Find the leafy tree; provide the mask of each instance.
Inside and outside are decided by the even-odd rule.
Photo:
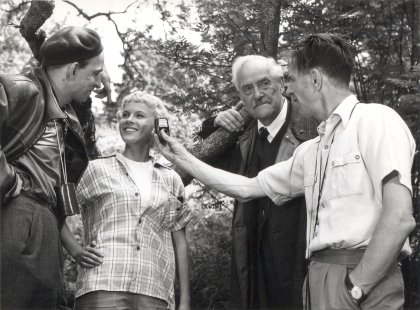
[[[357,68],[351,83],[360,100],[366,102],[377,102],[394,108],[406,121],[420,146],[419,117],[420,113],[419,82],[419,0],[384,0],[362,1],[328,0],[301,1],[295,0],[230,0],[195,0],[192,7],[180,1],[176,12],[169,10],[166,1],[155,1],[156,8],[160,11],[162,19],[170,28],[165,39],[153,39],[151,35],[152,25],[144,29],[132,29],[122,32],[113,18],[112,12],[94,14],[90,17],[73,4],[76,10],[88,20],[105,15],[114,25],[124,47],[123,82],[116,87],[119,94],[118,101],[133,89],[147,90],[172,104],[171,109],[174,114],[193,115],[195,121],[235,105],[239,99],[231,82],[231,63],[236,56],[251,54],[262,54],[287,59],[295,43],[310,33],[323,32],[340,33],[346,35],[360,49],[357,58]],[[406,284],[406,308],[416,308],[420,306],[419,287],[420,230],[418,225],[412,236],[413,254],[403,268]],[[235,142],[237,136],[220,130],[213,138],[190,149],[194,154],[210,162],[218,160],[217,154],[223,153],[223,148]],[[413,169],[414,212],[417,224],[420,220],[419,177],[420,159],[417,155]],[[194,45],[178,34],[184,28],[199,34],[201,38],[201,45]],[[11,47],[0,59],[21,50],[22,43],[9,36],[7,41]],[[113,103],[106,106],[107,115],[104,120],[112,121],[117,104]],[[192,179],[179,171],[187,184]],[[8,11],[13,10],[12,2],[8,1]],[[196,11],[198,15],[197,21],[191,19]],[[243,115],[250,122],[249,116],[242,110]],[[17,12],[7,12],[10,17]],[[0,39],[5,39],[1,32]],[[25,10],[28,6],[21,5]],[[182,136],[181,130],[177,135]]]
[[[18,29],[12,26],[13,25],[13,21],[22,19],[30,4],[26,3],[22,4],[16,7],[12,0],[10,0],[0,4],[0,12],[2,12],[0,19],[0,42],[2,42],[0,56],[0,72],[5,73],[15,73],[21,70],[28,59],[28,55],[30,54],[30,50],[28,44],[22,40]]]

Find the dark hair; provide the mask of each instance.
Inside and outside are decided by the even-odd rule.
[[[338,84],[348,86],[350,81],[351,75],[355,66],[354,57],[355,48],[343,38],[341,36],[333,34],[321,33],[323,34],[313,34],[306,38],[303,42],[299,42],[296,46],[296,48],[292,55],[292,63],[297,69],[299,74],[303,73],[304,74],[308,73],[311,69],[316,68],[336,82]]]

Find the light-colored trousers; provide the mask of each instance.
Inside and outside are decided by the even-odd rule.
[[[311,261],[307,278],[306,278],[303,290],[304,309],[319,310],[331,310],[335,309],[339,310],[374,309],[382,310],[391,309],[395,310],[403,308],[404,300],[404,285],[401,272],[396,262],[393,264],[388,273],[375,287],[367,296],[358,307],[352,299],[345,283],[346,276],[354,269],[356,265],[349,265],[331,264],[315,261]],[[310,302],[310,307],[304,307],[308,306],[307,297],[307,281],[309,278]]]

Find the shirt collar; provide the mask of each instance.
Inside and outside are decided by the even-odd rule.
[[[161,155],[159,154],[155,154],[154,156],[149,154],[149,159],[151,160],[154,167],[161,167],[169,169],[171,169],[170,167],[172,164]],[[120,162],[125,166],[124,156],[120,153],[116,152],[112,155],[115,155],[116,159]]]
[[[283,102],[283,106],[282,109],[279,114],[276,118],[269,126],[264,126],[258,119],[258,133],[261,127],[266,127],[270,135],[274,138],[280,130],[284,123],[285,123],[287,114],[288,106],[288,102],[282,97]]]
[[[337,107],[327,121],[334,122],[337,117],[341,118],[344,129],[347,125],[351,116],[351,114],[355,106],[359,101],[355,95],[351,95],[347,97],[337,106]]]
[[[359,102],[355,95],[350,95],[343,100],[336,108],[330,116],[326,121],[322,121],[317,128],[319,136],[316,141],[317,142],[321,141],[321,137],[325,132],[327,123],[337,123],[341,119],[344,128],[346,127],[349,121],[352,112],[355,106]]]

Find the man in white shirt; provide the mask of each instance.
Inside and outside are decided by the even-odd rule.
[[[350,76],[354,67],[353,47],[337,35],[317,34],[310,36],[298,45],[293,54],[290,71],[291,81],[288,91],[297,101],[301,111],[322,122],[318,129],[319,137],[304,143],[296,149],[291,159],[268,168],[251,179],[217,170],[202,163],[188,153],[173,139],[164,135],[168,143],[166,147],[158,145],[165,156],[208,186],[243,201],[267,195],[277,204],[305,194],[307,206],[307,256],[311,261],[304,297],[307,309],[402,309],[404,301],[404,287],[400,270],[397,265],[398,258],[410,254],[407,238],[415,226],[412,210],[411,167],[415,150],[414,140],[407,126],[395,111],[383,105],[359,103],[349,89]]]
[[[304,197],[297,197],[278,206],[267,197],[244,202],[235,201],[232,225],[233,247],[231,266],[229,297],[229,309],[302,309],[301,291],[307,269],[305,257],[306,239],[306,212]],[[300,118],[294,106],[283,97],[284,83],[282,68],[274,59],[256,55],[250,55],[236,58],[232,67],[233,82],[242,101],[249,114],[256,118],[239,138],[237,145],[223,155],[223,164],[215,163],[227,171],[254,178],[263,169],[290,158],[297,147],[303,142],[316,136],[316,121],[312,118]],[[243,131],[243,119],[235,109],[229,109],[203,122],[202,131],[198,134],[205,138],[220,127],[230,131]]]

